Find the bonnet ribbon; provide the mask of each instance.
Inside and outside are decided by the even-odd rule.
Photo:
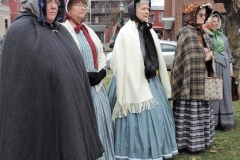
[[[220,53],[224,55],[224,42],[221,36],[221,31],[217,30],[211,30],[210,34],[213,38],[214,44],[214,54]]]
[[[80,24],[75,21],[69,14],[66,14],[66,18],[68,18],[72,20],[76,25],[74,28],[75,32],[77,33],[81,32],[79,31],[82,30],[91,48],[93,55],[94,62],[94,66],[97,70],[98,68],[98,59],[95,45],[87,30],[85,26],[81,23]]]

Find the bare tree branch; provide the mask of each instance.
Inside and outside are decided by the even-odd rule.
[[[214,0],[214,3],[228,3],[232,1],[233,0]]]
[[[235,13],[239,12],[240,8],[240,0],[214,0],[214,3],[223,3],[225,8],[227,12],[231,12],[233,9]]]

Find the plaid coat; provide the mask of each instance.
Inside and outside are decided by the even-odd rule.
[[[173,64],[171,74],[171,79],[172,93],[171,98],[174,100],[180,99],[185,100],[204,100],[204,95],[205,77],[206,71],[208,71],[208,75],[212,74],[212,61],[205,62],[205,55],[203,47],[201,43],[199,42],[197,32],[198,32],[196,28],[190,25],[188,25],[181,28],[178,34],[178,38],[177,47],[175,52]],[[204,33],[203,37],[209,49],[210,47],[210,41],[207,33]]]

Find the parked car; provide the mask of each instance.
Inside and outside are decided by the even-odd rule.
[[[162,52],[166,65],[167,69],[170,70],[171,70],[173,62],[175,51],[177,44],[177,42],[173,41],[164,40],[160,40],[160,44]]]
[[[112,53],[114,52],[110,52],[105,55],[106,59],[106,61],[107,69],[111,69],[110,66],[111,59],[112,57]]]
[[[170,70],[171,70],[174,57],[176,47],[177,43],[178,42],[173,41],[163,40],[159,40],[162,51],[163,56],[166,64],[167,69]],[[110,64],[112,56],[112,52],[108,52],[110,53],[106,54],[106,58],[107,68],[110,69]]]
[[[109,48],[113,49],[114,45],[117,35],[113,35],[110,41]]]

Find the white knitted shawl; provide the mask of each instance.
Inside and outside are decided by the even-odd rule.
[[[106,60],[105,55],[103,51],[103,47],[101,42],[99,38],[96,34],[91,28],[86,25],[84,26],[87,28],[88,32],[94,43],[97,50],[98,58],[98,71],[100,71],[102,69],[106,66]],[[69,20],[67,20],[63,23],[61,23],[70,33],[71,34],[79,49],[80,51],[80,45],[73,27],[72,26]],[[103,85],[103,81],[102,81],[97,85],[95,85],[96,91],[98,92]]]
[[[114,108],[112,115],[112,119],[114,122],[116,118],[127,117],[128,112],[133,113],[140,113],[145,110],[151,109],[151,107],[155,106],[156,102],[153,97],[150,90],[144,71],[144,62],[141,50],[140,45],[139,35],[137,27],[134,21],[129,20],[121,29],[117,37],[113,51],[111,62],[111,68],[116,79],[116,85],[117,101]],[[162,54],[159,41],[155,32],[152,28],[151,30],[152,36],[156,47],[159,63],[159,67],[158,71],[159,73],[159,77],[164,88],[166,94],[169,99],[171,95],[171,88],[168,74],[164,60]]]

